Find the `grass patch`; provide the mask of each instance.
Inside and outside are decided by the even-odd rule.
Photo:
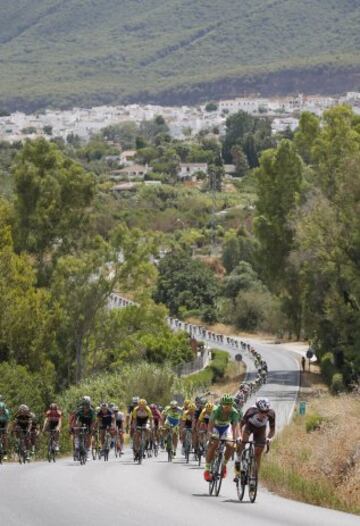
[[[206,368],[199,372],[191,375],[187,377],[184,381],[191,389],[199,389],[210,385],[220,380],[224,377],[229,361],[229,355],[226,351],[216,350],[212,350],[212,359],[210,363]]]
[[[328,393],[322,393],[308,401],[308,413],[304,416],[296,415],[292,421],[273,442],[269,455],[264,455],[261,470],[261,479],[268,489],[286,497],[316,505],[353,513],[360,514],[360,428],[358,421],[360,410],[360,401],[358,396],[352,395],[333,396]]]

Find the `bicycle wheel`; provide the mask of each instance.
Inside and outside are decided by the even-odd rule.
[[[211,469],[212,479],[209,483],[209,495],[212,496],[214,492],[216,481],[216,469],[214,464],[213,462],[213,466]]]
[[[223,478],[222,476],[223,462],[223,458],[219,458],[218,461],[217,471],[217,475],[215,481],[215,492],[216,496],[219,496]]]
[[[250,462],[248,473],[248,484],[249,498],[251,503],[254,503],[256,499],[257,493],[258,482],[257,463],[255,457],[253,457]]]

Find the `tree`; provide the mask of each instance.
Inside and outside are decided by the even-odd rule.
[[[129,288],[146,297],[151,293],[151,288],[154,278],[154,267],[148,261],[151,248],[151,241],[149,237],[146,241],[139,231],[130,232],[125,227],[120,227],[114,232],[111,242],[106,242],[99,237],[95,239],[92,247],[75,256],[69,254],[58,259],[53,276],[51,287],[53,302],[61,308],[62,318],[58,333],[59,347],[64,350],[64,355],[53,357],[58,369],[63,367],[63,375],[69,382],[74,380],[78,383],[82,378],[89,349],[89,343],[95,332],[99,319],[104,319],[108,298],[116,286],[120,286],[125,291]]]
[[[14,251],[10,225],[4,225],[4,215],[0,221],[0,313],[0,360],[12,361],[26,366],[32,371],[38,371],[40,367],[45,367],[49,359],[49,351],[55,348],[55,326],[57,318],[57,309],[52,309],[48,291],[35,288],[36,276],[29,259],[26,255],[17,255]]]
[[[242,177],[246,175],[249,169],[249,165],[247,159],[247,157],[244,152],[241,146],[239,145],[234,145],[231,150],[231,154],[232,156],[233,162],[235,165],[235,172],[237,176]]]
[[[213,112],[218,110],[218,106],[217,104],[213,102],[208,102],[205,107],[205,111],[209,112]]]
[[[209,190],[217,192],[221,192],[222,186],[222,181],[225,174],[224,168],[221,166],[216,166],[215,164],[211,164],[208,168],[209,186]]]
[[[261,273],[270,289],[279,291],[280,283],[282,282],[288,256],[293,247],[293,231],[290,222],[302,184],[302,162],[296,152],[294,145],[288,140],[283,140],[276,150],[269,150],[263,153],[257,175],[258,200],[256,208],[255,231],[259,244],[258,254],[260,263]]]
[[[120,124],[110,125],[102,129],[101,133],[105,140],[120,143],[124,150],[130,149],[134,149],[136,145],[136,139],[139,133],[139,129],[135,122],[131,121],[127,121]]]
[[[209,306],[214,306],[218,292],[218,285],[214,274],[206,265],[199,261],[192,259],[185,251],[174,251],[169,253],[160,261],[159,268],[159,275],[157,288],[154,294],[154,300],[167,305],[172,315],[177,315],[181,306],[187,309],[200,309]]]
[[[15,209],[17,225],[16,234],[16,245],[19,250],[26,250],[36,255],[42,267],[46,255],[47,259],[55,251],[68,251],[71,245],[76,244],[88,221],[88,210],[94,197],[95,185],[93,176],[85,171],[80,165],[65,157],[55,144],[50,143],[43,139],[39,139],[33,142],[27,141],[17,157],[13,170],[15,181]]]

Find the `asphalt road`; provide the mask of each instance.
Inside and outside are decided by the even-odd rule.
[[[159,458],[147,460],[140,466],[134,464],[129,451],[119,460],[112,459],[108,462],[90,461],[83,467],[69,459],[58,461],[55,466],[41,461],[24,466],[9,464],[0,467],[0,526],[97,526],[101,524],[171,526],[175,525],[192,526],[245,523],[249,526],[314,526],[326,524],[326,526],[359,526],[359,517],[291,501],[271,494],[264,489],[260,489],[256,503],[238,502],[230,468],[228,478],[224,481],[220,497],[208,497],[208,485],[203,481],[202,469],[193,464],[186,465],[179,453],[175,461],[169,465],[165,453],[160,453]],[[296,399],[299,380],[299,366],[294,354],[274,345],[255,345],[268,362],[270,372],[267,383],[260,392],[270,398],[278,417],[278,424],[281,428],[288,421]],[[253,365],[249,362],[249,373],[252,374]]]

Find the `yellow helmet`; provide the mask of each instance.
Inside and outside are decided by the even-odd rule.
[[[214,407],[214,404],[210,402],[208,402],[205,407],[206,411],[212,411]]]
[[[194,410],[196,409],[196,405],[192,402],[190,402],[187,408],[189,410]]]
[[[145,406],[147,405],[147,401],[144,399],[140,399],[138,403],[139,406]]]
[[[189,406],[191,402],[191,400],[187,399],[184,401],[184,407],[186,410]]]

